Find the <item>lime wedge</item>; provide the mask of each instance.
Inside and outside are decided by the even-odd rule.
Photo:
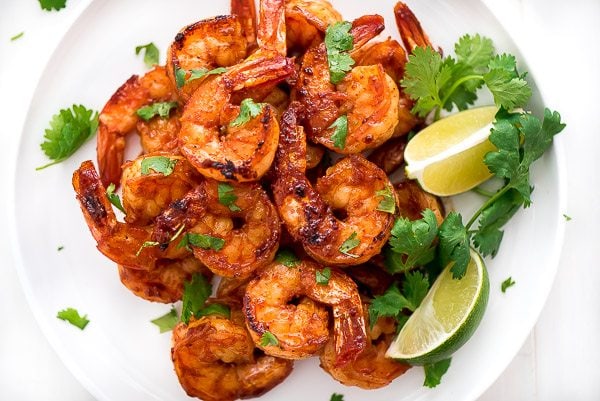
[[[497,108],[493,105],[465,110],[435,122],[418,133],[407,145],[404,155],[407,164],[406,171],[408,177],[419,181],[424,190],[433,194],[441,196],[448,196],[458,194],[469,190],[490,178],[491,174],[483,160],[485,153],[497,149],[488,139]]]
[[[421,365],[434,363],[450,356],[470,338],[478,326],[486,308],[489,296],[489,281],[487,271],[481,257],[475,250],[471,249],[471,259],[467,267],[466,274],[460,279],[454,279],[450,270],[453,264],[449,264],[439,276],[420,305],[410,317],[388,350],[385,356],[414,365]]]

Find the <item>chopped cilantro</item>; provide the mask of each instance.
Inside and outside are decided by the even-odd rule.
[[[333,393],[330,399],[330,401],[344,401],[344,396],[341,394]]]
[[[269,331],[265,331],[262,335],[260,340],[260,344],[262,347],[273,346],[278,346],[279,342],[276,336],[270,332]]]
[[[216,75],[221,74],[227,72],[227,68],[221,67],[219,67],[211,70],[209,70],[206,68],[195,69],[191,70],[191,74],[189,78],[188,77],[187,82],[190,82],[204,77],[210,75]]]
[[[95,134],[98,126],[98,112],[88,109],[81,105],[74,105],[69,109],[61,109],[58,114],[54,115],[49,123],[50,127],[45,130],[44,141],[41,145],[43,152],[53,161],[35,169],[40,170],[63,161],[73,154],[89,139]]]
[[[38,0],[42,9],[47,11],[51,11],[54,10],[58,11],[66,7],[66,1],[68,0]]]
[[[315,275],[316,283],[320,285],[328,285],[331,275],[331,269],[328,267],[323,268],[325,269],[320,270],[316,270]]]
[[[186,72],[185,70],[178,67],[176,67],[175,70],[175,76],[177,88],[180,88],[184,86],[186,81]]]
[[[565,214],[563,214],[563,216],[565,220],[566,222],[567,220],[567,222],[572,220],[572,217],[569,216]]]
[[[152,42],[145,45],[137,46],[135,49],[135,55],[139,55],[142,50],[144,51],[144,62],[148,68],[152,68],[155,65],[159,63],[159,51],[157,47]]]
[[[293,268],[300,264],[301,260],[296,256],[292,250],[288,249],[280,249],[277,253],[275,259],[278,262],[289,268]]]
[[[393,258],[393,263],[385,264],[391,274],[403,271],[407,271],[416,266],[424,265],[430,262],[434,259],[436,246],[434,242],[438,233],[438,226],[436,216],[429,208],[422,212],[423,219],[412,221],[402,217],[397,219],[391,231],[391,236],[389,242],[392,251],[400,256]]]
[[[21,32],[15,35],[10,38],[10,41],[15,41],[19,39],[24,36],[24,32]]]
[[[179,318],[176,310],[172,307],[170,311],[164,315],[150,321],[158,327],[161,334],[165,332],[171,331],[177,324],[179,322]]]
[[[455,212],[450,212],[439,228],[439,236],[440,242],[439,247],[442,266],[446,266],[451,262],[455,262],[451,269],[453,278],[458,279],[462,278],[466,272],[467,267],[470,260],[470,241],[469,234],[462,222],[462,216]]]
[[[376,191],[375,194],[377,196],[381,196],[382,198],[378,205],[377,210],[388,213],[394,214],[396,210],[396,206],[395,199],[393,192],[394,191],[391,187],[386,185],[384,189]]]
[[[64,250],[64,246],[61,245],[57,247],[57,251],[59,251],[59,252],[63,250]]]
[[[201,248],[206,250],[211,249],[217,251],[221,250],[226,242],[222,238],[215,237],[208,235],[196,233],[186,233],[183,238],[180,242],[177,247],[180,248],[185,247],[189,249],[190,244],[192,246]]]
[[[261,114],[264,103],[256,103],[250,98],[245,98],[240,104],[240,112],[238,116],[230,124],[231,127],[237,127],[245,124],[250,121],[251,118],[255,118]]]
[[[199,310],[195,317],[198,317],[212,315],[220,315],[226,317],[228,320],[230,317],[230,308],[222,304],[214,303],[210,304]]]
[[[511,278],[513,277],[509,277],[501,283],[501,290],[504,294],[508,288],[511,287],[517,283]]]
[[[350,251],[360,245],[360,239],[357,238],[357,233],[353,232],[342,244],[339,248],[339,251],[344,254],[351,257],[356,258],[359,256],[350,253]]]
[[[424,365],[425,379],[423,385],[430,388],[434,388],[441,383],[441,379],[447,371],[449,367],[451,362],[451,357],[432,364]]]
[[[112,204],[124,213],[126,213],[124,208],[121,202],[120,198],[118,194],[114,193],[115,189],[115,185],[116,184],[110,183],[106,189],[106,194],[111,204]]]
[[[144,158],[141,163],[141,174],[146,175],[150,174],[150,169],[157,173],[160,173],[167,176],[173,173],[176,164],[178,160],[163,156],[153,156]]]
[[[89,322],[86,314],[82,317],[76,309],[72,308],[69,308],[62,310],[57,313],[57,318],[66,321],[82,330],[86,327]]]
[[[236,212],[242,211],[235,203],[239,196],[235,195],[233,186],[226,183],[219,182],[217,188],[218,196],[218,200],[222,205],[227,206],[231,211]]]
[[[145,241],[140,247],[136,253],[136,257],[138,257],[145,248],[152,247],[160,245],[160,243],[155,241]]]
[[[334,122],[329,128],[334,128],[334,132],[331,137],[334,146],[339,149],[345,149],[346,140],[348,132],[348,120],[347,115],[343,115],[338,117]]]
[[[348,53],[353,47],[353,38],[350,32],[352,25],[347,20],[335,23],[327,28],[325,36],[325,44],[327,52],[328,62],[330,74],[330,83],[335,84],[340,82],[352,68],[355,62]]]
[[[169,117],[171,109],[179,107],[177,102],[155,102],[150,105],[142,107],[137,110],[136,114],[141,118],[146,121],[148,121],[157,115],[163,118]]]
[[[212,292],[212,285],[201,273],[194,273],[192,277],[191,281],[184,283],[184,292],[182,300],[182,308],[181,321],[188,325],[191,316],[199,317],[200,310],[204,308],[206,301]]]

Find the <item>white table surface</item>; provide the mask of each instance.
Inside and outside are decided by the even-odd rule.
[[[600,0],[484,0],[516,39],[532,65],[536,65],[536,79],[544,89],[547,106],[560,111],[568,126],[559,140],[565,151],[568,171],[568,214],[572,219],[567,226],[566,237],[557,277],[546,305],[532,333],[506,370],[480,400],[576,401],[600,399],[600,270],[594,252],[600,244],[600,231],[594,225],[600,223],[600,100]],[[0,305],[3,324],[0,330],[0,400],[86,401],[94,399],[72,376],[46,341],[31,314],[14,267],[6,231],[6,197],[7,187],[0,191]],[[80,11],[82,1],[68,0],[68,8],[57,13],[42,11],[36,0],[2,0],[0,11],[0,136],[0,159],[5,166],[15,161],[16,145],[29,101],[41,72],[61,36]],[[21,39],[11,42],[9,38],[22,31],[26,33]]]

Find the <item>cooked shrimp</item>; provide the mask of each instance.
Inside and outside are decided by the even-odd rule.
[[[306,109],[306,125],[310,139],[339,153],[352,154],[377,147],[391,137],[398,122],[398,109],[399,93],[397,85],[385,72],[381,65],[355,66],[337,86],[330,83],[330,77],[326,46],[322,44],[311,49],[305,54],[299,76],[296,91],[296,97]],[[383,29],[383,19],[378,16],[365,16],[355,21],[350,32],[354,39],[354,48],[358,49]],[[337,118],[343,116],[347,117],[347,131],[345,143],[341,146],[332,139],[335,129],[332,125]]]
[[[394,12],[397,26],[405,48],[410,52],[417,47],[425,47],[429,46],[433,48],[433,46],[424,30],[423,30],[419,21],[407,5],[402,2],[398,2],[394,8]],[[441,53],[441,48],[436,49]]]
[[[276,262],[261,270],[258,276],[248,284],[244,298],[244,310],[247,326],[255,343],[269,355],[293,359],[306,358],[319,352],[329,338],[328,313],[324,305],[331,306],[333,317],[333,336],[336,367],[351,362],[366,345],[366,337],[362,306],[356,285],[349,277],[334,269],[330,269],[330,277],[326,283],[317,283],[316,274],[324,269],[313,262],[306,260],[294,267],[290,268]],[[261,338],[267,331],[277,339],[277,345],[262,345]]]
[[[439,198],[424,191],[415,181],[409,180],[405,180],[393,186],[398,197],[399,213],[402,217],[405,217],[411,220],[416,220],[422,218],[421,212],[426,209],[431,209],[434,213],[439,225],[444,221],[444,212],[443,205]]]
[[[191,96],[205,78],[189,80],[193,70],[205,69],[210,70],[220,67],[227,67],[237,64],[246,58],[248,45],[247,37],[239,18],[234,15],[228,15],[202,20],[183,28],[176,36],[167,53],[167,71],[173,87],[177,87],[177,92],[183,102],[187,102]],[[183,81],[177,82],[177,71],[182,71],[185,76]],[[249,1],[240,1],[240,3],[249,3]]]
[[[169,245],[165,248],[160,248],[153,246],[143,246],[151,240],[152,229],[148,226],[140,227],[117,221],[112,206],[107,197],[105,189],[91,161],[84,161],[79,169],[74,172],[72,182],[78,200],[86,222],[97,244],[99,251],[113,261],[128,268],[144,270],[151,270],[155,268],[157,260],[163,258],[177,259],[186,254],[173,245]]]
[[[201,273],[207,277],[211,277],[212,273],[197,260],[193,257],[176,260],[163,259],[157,261],[155,268],[149,271],[137,270],[118,265],[121,283],[137,296],[152,302],[173,303],[182,299],[185,283],[190,281],[194,273]]]
[[[343,384],[350,386],[355,386],[366,389],[373,389],[386,386],[409,369],[409,365],[399,363],[384,356],[395,334],[395,324],[388,319],[379,319],[373,328],[368,331],[368,345],[352,362],[343,366],[336,366],[336,360],[335,347],[333,341],[329,341],[320,357],[321,367],[335,379]],[[365,319],[368,322],[368,305],[364,305]]]
[[[244,326],[243,317],[239,309],[231,308],[231,320],[219,315],[209,315],[196,320],[191,320],[188,325],[180,323],[173,329],[171,355],[176,373],[182,386],[188,395],[207,401],[230,401],[241,398],[248,398],[258,396],[268,391],[283,381],[292,372],[294,362],[266,355],[256,354],[254,345]]]
[[[256,45],[256,15],[255,0],[231,0],[230,3],[231,14],[239,17],[242,27],[242,31],[246,38],[246,41],[248,45],[248,50],[252,50]]]
[[[294,103],[282,117],[282,132],[275,165],[275,179],[272,185],[275,200],[279,213],[292,237],[303,244],[305,250],[311,256],[322,263],[330,265],[355,265],[363,263],[379,252],[389,237],[395,215],[377,210],[382,197],[377,192],[391,187],[391,183],[383,171],[360,155],[351,155],[327,170],[326,175],[318,180],[314,188],[305,176],[306,166],[306,144],[302,127],[297,125],[296,112],[295,108],[299,105]],[[359,242],[344,252],[344,243],[349,240]]]
[[[121,177],[121,165],[123,161],[126,135],[134,131],[137,123],[140,119],[136,113],[138,109],[156,102],[176,101],[176,92],[169,79],[164,68],[158,66],[141,77],[134,75],[125,82],[112,96],[99,115],[99,125],[97,139],[97,150],[98,164],[102,181],[106,187],[111,183],[118,185]]]
[[[164,151],[174,153],[178,153],[178,141],[177,136],[180,129],[180,120],[181,112],[179,108],[171,113],[168,118],[153,118],[147,121],[140,119],[136,125],[136,129],[139,135],[143,153],[150,153],[158,151]]]
[[[180,199],[195,186],[199,183],[199,175],[184,157],[164,152],[156,152],[143,155],[134,160],[128,162],[123,165],[122,186],[122,203],[126,212],[125,221],[132,224],[141,225],[148,225],[174,201]],[[168,158],[175,163],[172,173],[167,175],[150,169],[146,174],[142,173],[142,161],[157,157]]]
[[[386,174],[390,174],[394,172],[404,164],[404,152],[407,142],[406,136],[395,138],[389,140],[383,145],[374,150],[368,157],[368,159],[382,169]]]
[[[386,41],[368,44],[359,49],[357,53],[353,55],[357,65],[372,65],[381,64],[385,71],[392,79],[395,83],[399,84],[404,75],[404,67],[407,61],[407,56],[405,51],[399,43],[389,37]],[[398,112],[398,122],[392,136],[396,137],[405,135],[411,131],[421,120],[410,112],[414,103],[408,96],[404,94],[401,87],[398,87],[399,91]]]
[[[286,56],[286,36],[285,13],[285,0],[260,0],[259,20],[257,36],[257,41],[260,52],[267,50],[266,54],[273,51],[282,56]]]
[[[323,41],[327,27],[337,22],[342,21],[342,16],[332,5],[328,0],[287,0],[285,11],[286,35],[288,50],[290,53],[303,52],[311,47],[317,45]]]

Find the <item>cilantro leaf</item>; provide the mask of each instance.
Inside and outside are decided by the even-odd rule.
[[[451,362],[451,357],[432,364],[424,365],[425,376],[425,380],[423,386],[431,388],[435,387],[441,383],[441,379],[447,371],[450,366]]]
[[[255,118],[261,114],[264,103],[256,103],[250,98],[245,98],[240,104],[240,112],[238,116],[230,124],[230,126],[235,127],[241,126],[250,121],[251,118]]]
[[[353,38],[350,32],[352,24],[346,21],[342,21],[335,23],[327,28],[324,41],[326,48],[328,60],[328,64],[330,73],[330,83],[336,84],[342,81],[345,76],[352,68],[355,62],[347,52],[353,49]]]
[[[40,170],[63,161],[73,154],[89,139],[95,134],[98,126],[98,112],[88,109],[81,105],[74,105],[69,109],[61,109],[58,114],[54,115],[49,123],[50,127],[45,130],[44,141],[41,145],[43,152],[53,161],[35,169]]]
[[[443,106],[440,96],[440,89],[451,77],[451,72],[449,68],[442,69],[442,60],[441,55],[430,47],[422,48],[416,46],[405,67],[405,74],[401,84],[407,94],[416,101],[412,111],[422,117],[426,116],[433,108]]]
[[[157,115],[164,119],[169,116],[171,109],[179,107],[177,102],[156,102],[150,105],[145,106],[137,110],[136,114],[141,118],[146,121],[148,121]]]
[[[300,264],[301,260],[296,256],[292,250],[288,249],[280,249],[277,253],[275,259],[278,262],[289,268],[293,268]]]
[[[184,86],[186,82],[186,72],[185,70],[178,67],[176,67],[175,70],[175,76],[177,88],[180,88]]]
[[[461,37],[455,45],[455,51],[458,62],[466,64],[471,68],[473,73],[481,74],[486,72],[489,61],[494,56],[494,47],[491,39],[483,37],[478,34],[471,36],[467,34]]]
[[[51,11],[54,10],[58,11],[66,7],[66,1],[68,0],[38,0],[42,9],[47,11]]]
[[[501,283],[501,290],[504,294],[508,288],[511,287],[517,283],[511,278],[513,277],[509,277]]]
[[[229,319],[231,314],[230,309],[227,305],[216,303],[212,303],[214,304],[210,304],[199,310],[195,317],[198,317],[212,315],[220,315]]]
[[[191,281],[184,283],[184,292],[182,300],[182,308],[181,321],[188,325],[191,316],[199,317],[198,314],[200,310],[204,307],[206,301],[212,292],[212,285],[201,273],[194,273],[192,277]]]
[[[186,233],[182,240],[178,245],[177,248],[185,247],[189,249],[190,244],[192,246],[201,248],[206,250],[211,249],[217,251],[221,250],[226,242],[222,238],[214,237],[209,235],[194,233]]]
[[[360,239],[357,238],[357,233],[353,232],[342,244],[339,248],[339,251],[344,254],[348,256],[356,258],[358,256],[350,253],[348,252],[360,245]]]
[[[160,173],[167,176],[173,173],[176,164],[178,160],[163,156],[153,156],[144,158],[141,162],[141,174],[146,175],[150,174],[150,170]]]
[[[333,393],[330,399],[330,401],[344,401],[344,396],[340,394],[334,393]]]
[[[137,46],[135,49],[135,55],[139,55],[142,50],[144,51],[144,62],[148,68],[152,68],[155,65],[159,63],[159,51],[155,44],[151,42],[145,45]]]
[[[10,41],[15,41],[19,39],[24,36],[24,32],[21,32],[15,35],[10,38]]]
[[[328,267],[323,268],[325,269],[320,270],[316,270],[315,275],[316,283],[320,285],[328,285],[331,275],[331,269]]]
[[[516,107],[521,107],[525,105],[531,96],[532,92],[528,83],[522,77],[514,77],[513,74],[503,69],[493,69],[483,76],[484,81],[488,88],[492,93],[495,103],[507,109],[512,109]]]
[[[269,331],[265,331],[262,335],[260,340],[260,344],[262,347],[273,346],[278,346],[279,342],[276,336],[270,332]]]
[[[136,257],[138,257],[144,249],[150,247],[159,246],[160,244],[159,242],[155,241],[145,241],[140,247],[136,253]]]
[[[334,146],[339,149],[344,149],[345,147],[348,130],[348,120],[347,115],[339,116],[329,128],[335,128],[334,132],[331,137]]]
[[[439,245],[441,261],[442,266],[446,266],[450,263],[455,262],[451,269],[453,278],[458,279],[462,278],[466,272],[466,269],[470,260],[470,238],[466,228],[462,222],[462,216],[455,212],[451,212],[440,226],[439,231],[440,244]]]
[[[396,209],[396,204],[394,195],[393,190],[390,186],[387,186],[383,189],[375,192],[376,196],[381,196],[382,198],[377,207],[377,210],[388,213],[394,214]]]
[[[219,67],[211,70],[206,69],[208,68],[193,69],[191,70],[191,74],[189,78],[188,77],[187,82],[190,82],[204,77],[210,75],[216,75],[221,74],[227,72],[227,68],[221,67]]]
[[[69,308],[62,310],[57,313],[57,318],[66,321],[82,330],[86,327],[89,322],[87,315],[81,316],[77,310],[73,308]]]
[[[114,193],[115,189],[115,184],[111,183],[106,189],[106,193],[107,197],[111,203],[121,211],[124,213],[126,213],[118,194]]]
[[[345,53],[337,53],[335,54],[328,55],[328,62],[330,73],[330,82],[333,84],[337,84],[341,82],[347,74],[352,68],[355,62],[349,54]]]
[[[179,318],[176,310],[172,307],[170,311],[164,315],[150,321],[158,327],[161,334],[165,332],[171,331],[177,324],[179,322]]]
[[[564,214],[563,215],[563,216],[565,220],[566,222],[567,220],[567,222],[572,220],[572,217],[568,215]]]
[[[231,185],[224,183],[219,182],[217,188],[218,196],[218,200],[222,205],[227,206],[232,212],[237,212],[242,210],[234,203],[237,201],[238,197],[233,193],[234,189]]]
[[[438,233],[438,226],[436,216],[429,208],[422,212],[423,219],[412,221],[402,217],[397,219],[391,231],[391,236],[389,242],[392,251],[400,255],[392,266],[390,273],[396,273],[400,271],[406,271],[418,265],[423,265],[428,263],[434,259],[435,255],[435,246],[434,242]]]

